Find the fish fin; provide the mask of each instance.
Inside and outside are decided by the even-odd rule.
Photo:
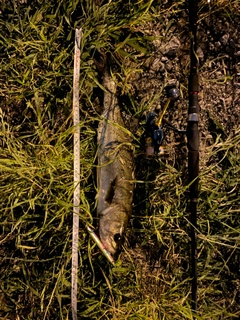
[[[115,190],[116,182],[117,178],[115,177],[111,182],[107,191],[106,198],[105,196],[105,201],[110,205],[111,205],[115,194]]]

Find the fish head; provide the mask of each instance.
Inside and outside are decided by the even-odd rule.
[[[128,220],[128,215],[126,211],[122,206],[118,205],[112,205],[106,209],[100,214],[99,227],[99,233],[100,239],[102,243],[108,252],[114,255],[118,249],[119,243],[126,228]]]

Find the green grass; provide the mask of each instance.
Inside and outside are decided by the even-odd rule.
[[[153,21],[164,22],[164,10],[170,10],[176,15],[184,9],[184,1],[179,1],[169,8],[163,10],[157,1],[141,1],[132,2],[122,1],[98,1],[48,2],[35,1],[21,5],[16,2],[3,2],[1,19],[0,54],[1,85],[0,90],[1,113],[0,118],[0,195],[0,319],[70,319],[72,206],[73,187],[72,104],[72,93],[74,30],[79,24],[83,29],[80,94],[81,98],[81,199],[79,245],[80,250],[78,310],[80,319],[152,319],[193,319],[190,304],[190,230],[188,206],[186,161],[183,157],[176,166],[176,159],[147,161],[142,158],[140,138],[135,135],[137,176],[133,211],[122,252],[114,269],[109,265],[89,237],[85,229],[86,222],[97,226],[95,211],[96,181],[96,127],[100,118],[99,97],[100,80],[94,61],[102,53],[110,52],[121,91],[132,102],[124,106],[126,114],[139,118],[141,131],[143,126],[141,117],[151,105],[151,101],[146,105],[139,104],[132,93],[131,75],[142,72],[145,68],[144,63],[151,53],[151,41],[162,38],[142,32]],[[236,130],[229,135],[215,133],[212,146],[201,147],[201,188],[198,213],[198,242],[199,306],[197,319],[236,319],[240,316],[239,309],[239,209],[240,205],[239,184],[240,161],[239,157],[240,131]],[[221,9],[220,3],[210,2],[217,14]],[[224,13],[230,9],[221,1]],[[176,146],[175,159],[179,151],[180,146]],[[212,116],[212,120],[218,128],[218,122]],[[204,3],[206,15],[208,10]],[[151,100],[159,99],[159,95]]]

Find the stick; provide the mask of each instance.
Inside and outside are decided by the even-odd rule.
[[[80,119],[79,104],[79,89],[80,67],[80,46],[82,33],[82,29],[75,29],[75,41],[74,64],[73,87],[73,114],[74,134],[73,138],[74,148],[74,161],[73,165],[74,175],[74,184],[73,207],[73,220],[72,243],[72,268],[71,291],[72,320],[77,320],[77,295],[78,273],[77,275],[78,267],[78,242],[79,226],[80,186],[80,128],[79,123]]]

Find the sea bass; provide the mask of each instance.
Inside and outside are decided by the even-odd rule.
[[[108,70],[105,70],[103,77],[104,95],[102,119],[99,123],[98,130],[98,158],[97,181],[98,192],[97,199],[97,213],[99,217],[99,234],[101,241],[105,247],[111,254],[115,253],[118,247],[118,239],[121,238],[125,230],[132,211],[132,207],[133,189],[134,185],[133,181],[134,177],[133,160],[133,153],[130,135],[124,127],[124,122],[121,113],[116,94],[116,84],[114,80],[111,76]]]

